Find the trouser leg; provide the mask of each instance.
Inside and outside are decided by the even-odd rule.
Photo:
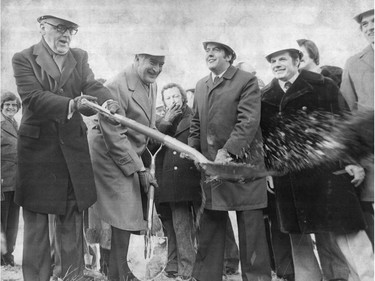
[[[267,242],[266,239],[265,228],[262,210],[251,210],[249,211],[236,211],[237,217],[239,236],[240,259],[241,263],[242,281],[249,281],[256,280],[263,281],[271,281],[271,272],[270,261]]]
[[[49,281],[51,274],[51,255],[48,225],[48,215],[36,213],[23,209],[24,229],[23,254],[22,265],[23,277],[25,281]]]
[[[226,232],[225,247],[224,262],[225,270],[229,270],[230,271],[235,272],[238,270],[239,264],[239,251],[235,238],[233,229],[232,224],[230,219],[227,220]]]
[[[228,217],[228,213],[225,211],[217,211],[205,209],[201,219],[198,237],[199,244],[193,271],[193,276],[200,281],[221,281],[222,277],[224,257],[225,239],[226,225]]]

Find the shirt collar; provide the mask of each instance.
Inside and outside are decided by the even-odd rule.
[[[280,86],[283,90],[283,91],[287,91],[285,89],[285,85],[288,81],[289,82],[293,84],[298,77],[299,76],[299,72],[298,71],[295,75],[288,80],[286,81],[278,80],[278,82]]]
[[[212,81],[214,81],[214,78],[217,77],[221,78],[228,69],[229,67],[228,68],[223,71],[223,72],[218,75],[215,75],[212,71],[211,73]]]

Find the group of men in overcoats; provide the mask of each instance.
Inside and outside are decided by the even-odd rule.
[[[146,168],[141,157],[148,143],[148,137],[101,116],[90,130],[87,141],[87,128],[81,117],[96,113],[82,103],[84,98],[104,106],[112,113],[121,114],[151,128],[156,128],[156,79],[161,72],[165,61],[165,53],[156,50],[135,52],[134,62],[104,85],[95,80],[88,63],[87,52],[77,48],[70,48],[70,43],[79,28],[75,22],[46,14],[38,19],[42,38],[39,43],[14,55],[12,62],[18,90],[23,106],[23,115],[19,131],[18,156],[18,184],[15,195],[15,202],[22,207],[25,226],[23,260],[22,264],[24,280],[49,280],[51,276],[68,280],[83,276],[83,211],[92,205],[101,219],[111,225],[112,232],[109,271],[109,280],[135,280],[127,264],[126,257],[130,236],[145,229],[143,198],[150,185],[159,186]],[[203,42],[206,62],[210,74],[198,81],[195,91],[193,113],[186,112],[186,118],[191,118],[187,142],[210,160],[222,164],[233,162],[250,164],[258,168],[265,169],[262,140],[282,119],[319,110],[334,114],[342,112],[346,104],[334,82],[316,73],[298,70],[302,52],[293,47],[280,48],[266,54],[275,79],[261,91],[254,75],[232,66],[237,55],[227,42],[212,40]],[[219,179],[210,181],[201,171],[201,184],[204,200],[204,209],[197,237],[199,243],[191,275],[183,278],[202,281],[222,281],[228,211],[236,211],[238,228],[242,280],[271,280],[271,268],[262,209],[267,206],[266,182],[265,177],[243,182],[231,182]],[[294,234],[303,235],[322,232],[356,232],[365,227],[351,183],[352,179],[345,175],[335,176],[331,173],[344,167],[338,162],[334,167],[293,172],[274,178],[281,230],[291,234],[292,243],[296,248],[294,259],[303,262],[304,256],[298,256],[298,241],[294,241]],[[361,30],[366,30],[368,25],[372,26],[372,42],[369,51],[373,55],[373,9],[360,15]],[[347,169],[357,185],[364,179],[363,169]],[[309,279],[306,268],[295,276],[295,280],[320,280],[321,276],[315,275]],[[324,277],[331,280],[346,280],[349,276],[328,275],[322,268]],[[355,88],[354,103],[361,104],[363,92]],[[338,197],[347,201],[331,205]],[[175,135],[180,127],[174,126]],[[367,67],[365,73],[372,72]]]

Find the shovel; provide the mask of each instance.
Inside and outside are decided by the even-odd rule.
[[[170,148],[186,155],[192,160],[199,164],[199,165],[205,173],[215,179],[219,178],[220,179],[238,182],[250,180],[267,176],[271,172],[257,168],[249,164],[231,163],[233,162],[225,163],[216,163],[209,160],[206,157],[196,150],[182,142],[174,138],[148,127],[133,120],[118,114],[111,114],[108,110],[103,107],[84,99],[83,98],[82,104],[87,106],[114,122],[118,123],[134,130],[158,141]]]
[[[131,235],[129,245],[127,260],[129,268],[134,275],[134,276],[143,281],[149,281],[158,277],[164,270],[168,261],[168,241],[167,237],[158,236],[152,235],[153,227],[153,222],[155,210],[154,201],[154,186],[150,184],[148,193],[147,212],[147,227],[145,235]],[[155,159],[157,154],[161,149],[163,145],[160,145],[159,149],[153,154],[147,149],[151,156],[150,172],[155,178]],[[142,243],[144,247],[143,253],[141,253]]]

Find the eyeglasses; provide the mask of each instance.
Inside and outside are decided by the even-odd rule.
[[[50,25],[59,32],[63,34],[68,30],[71,35],[75,35],[78,31],[78,29],[73,27],[69,27],[65,25],[59,24],[57,26],[45,21],[45,23],[46,23]]]

